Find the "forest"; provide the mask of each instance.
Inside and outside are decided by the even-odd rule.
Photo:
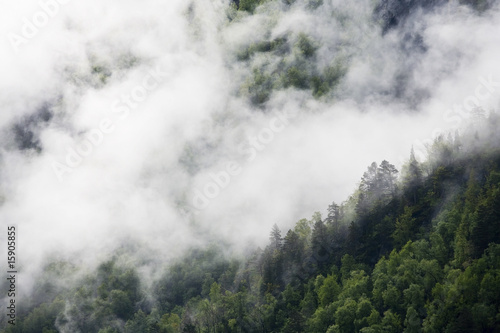
[[[0,333],[400,333],[500,333],[500,107],[498,73],[500,7],[492,0],[387,0],[354,2],[311,0],[150,1],[138,2],[70,2],[36,39],[26,41],[15,56],[0,54],[5,94],[0,97],[4,109],[0,122],[0,220],[19,224],[19,273],[16,277],[16,321],[0,318]],[[229,160],[244,160],[235,153],[244,146],[250,154],[239,177],[228,179],[202,210],[190,206],[192,194],[203,189]],[[297,115],[260,149],[247,148],[247,140],[287,112]],[[63,177],[52,169],[78,149],[85,151]],[[433,128],[439,133],[428,138],[426,146],[410,148],[410,141]],[[347,184],[367,162],[349,196],[335,201],[324,193],[345,196]],[[110,134],[91,141],[93,129],[106,127]],[[152,70],[163,73],[152,89]],[[20,22],[27,22],[25,9],[17,8]],[[9,279],[2,279],[0,289],[9,290]],[[390,161],[404,149],[404,161]],[[3,294],[2,306],[11,301]]]
[[[54,262],[46,266],[28,305],[23,307],[17,325],[6,328],[5,333],[57,332],[62,329],[74,332],[162,332],[329,332],[500,332],[500,149],[498,142],[499,116],[492,112],[479,126],[464,132],[437,138],[428,149],[428,161],[418,162],[412,149],[409,159],[400,172],[387,161],[371,164],[362,176],[357,191],[341,204],[331,203],[326,218],[316,213],[309,219],[300,219],[291,230],[281,231],[276,224],[270,232],[268,245],[263,249],[257,249],[244,258],[233,257],[220,241],[205,247],[194,247],[175,263],[165,266],[162,278],[145,287],[136,269],[120,260],[120,253],[100,264],[97,270],[87,274],[74,286],[56,287],[59,279],[78,269],[70,262]]]

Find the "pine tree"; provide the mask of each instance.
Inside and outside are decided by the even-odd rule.
[[[281,232],[277,224],[274,224],[271,231],[270,236],[271,246],[275,249],[280,250],[282,246],[282,241]]]
[[[415,154],[413,147],[412,147],[408,164],[404,167],[403,178],[403,185],[405,188],[405,192],[411,201],[416,205],[418,198],[418,189],[421,185],[423,180],[421,167],[419,163],[416,159]]]

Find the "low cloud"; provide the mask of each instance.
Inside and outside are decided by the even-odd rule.
[[[273,223],[285,228],[336,201],[341,203],[353,190],[369,163],[386,159],[400,167],[413,145],[467,124],[466,113],[455,112],[454,105],[468,105],[467,97],[488,91],[488,98],[469,100],[484,110],[498,109],[500,97],[499,36],[493,32],[498,30],[500,21],[497,6],[481,14],[468,7],[451,3],[441,7],[419,9],[398,25],[384,31],[369,0],[356,4],[328,0],[316,8],[307,1],[297,1],[290,6],[271,0],[252,15],[228,9],[227,2],[144,1],[70,2],[60,6],[57,13],[23,44],[13,48],[9,34],[22,34],[22,25],[41,9],[39,2],[5,4],[0,19],[5,35],[0,48],[0,102],[3,107],[0,116],[0,197],[0,220],[19,225],[21,262],[25,276],[33,276],[47,256],[62,253],[90,264],[105,257],[126,242],[142,244],[160,260],[170,260],[189,247],[220,237],[241,250],[249,243],[264,244]],[[314,88],[295,86],[283,64],[320,76],[330,66],[343,69],[343,75],[324,96],[313,96]],[[241,169],[202,209],[193,206],[193,198],[234,160]],[[256,105],[251,96],[256,68],[269,78],[270,90]],[[284,112],[296,114],[282,130],[268,132],[274,120]],[[262,149],[254,148],[251,161],[240,149],[258,136]],[[54,162],[71,170],[54,172]],[[36,116],[44,109],[51,115],[47,117]],[[73,155],[74,165],[68,165],[68,154]],[[310,43],[308,52],[298,43]],[[154,71],[161,71],[161,78],[155,80]],[[493,82],[486,88],[483,80]]]

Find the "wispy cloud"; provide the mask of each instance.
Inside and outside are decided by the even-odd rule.
[[[225,238],[237,246],[252,241],[261,244],[267,240],[267,231],[276,222],[284,227],[346,198],[370,162],[386,159],[399,166],[415,141],[430,139],[437,128],[442,132],[456,127],[456,117],[465,118],[453,105],[478,106],[486,110],[498,108],[500,95],[492,90],[500,78],[499,16],[497,6],[480,15],[468,7],[455,4],[417,10],[402,23],[384,32],[369,0],[355,3],[328,0],[317,6],[298,0],[291,6],[271,0],[251,14],[231,11],[224,2],[146,1],[42,2],[3,3],[0,20],[4,38],[0,47],[0,96],[1,110],[0,191],[4,201],[0,207],[0,220],[19,223],[25,274],[35,271],[46,253],[77,253],[91,262],[129,240],[148,245],[162,258],[174,257],[185,248],[214,236]],[[194,196],[223,171],[232,160],[242,169],[196,216],[190,215]],[[19,149],[14,128],[30,118],[29,132],[38,148]],[[281,113],[297,114],[282,132],[271,129]],[[50,120],[34,116],[42,105],[49,105]],[[12,32],[28,40],[13,49]],[[54,161],[72,170],[61,173],[54,173]],[[24,36],[34,24],[33,37]],[[160,67],[160,79],[152,73]],[[240,153],[243,144],[249,154]],[[302,73],[308,82],[300,83]],[[257,143],[248,140],[257,136]]]

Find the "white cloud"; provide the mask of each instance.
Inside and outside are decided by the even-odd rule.
[[[399,165],[415,141],[429,139],[436,128],[445,130],[453,126],[443,118],[444,111],[474,92],[479,76],[500,78],[498,31],[500,27],[498,11],[492,10],[481,17],[462,7],[451,7],[446,10],[419,14],[419,21],[383,35],[373,22],[371,8],[367,3],[356,6],[342,2],[328,3],[311,13],[300,1],[289,11],[261,11],[250,17],[240,16],[230,23],[220,2],[151,1],[71,2],[61,7],[59,13],[16,53],[5,38],[0,49],[0,125],[3,137],[12,137],[11,126],[24,115],[31,114],[44,102],[55,103],[61,95],[63,102],[49,123],[39,125],[42,153],[22,152],[6,144],[1,148],[1,194],[6,198],[0,209],[0,220],[20,225],[21,260],[28,271],[34,270],[47,252],[79,253],[90,262],[130,239],[146,244],[161,258],[171,258],[190,245],[205,241],[202,230],[208,231],[207,235],[221,235],[239,246],[250,240],[264,244],[273,223],[286,227],[318,210],[324,210],[331,201],[342,201],[352,192],[366,167],[373,161],[388,160]],[[237,61],[234,53],[251,42],[290,34],[292,42],[299,32],[307,32],[318,44],[317,61],[321,68],[328,65],[338,56],[349,58],[349,69],[332,100],[316,100],[308,93],[289,89],[273,94],[264,111],[250,105],[239,90],[253,67],[268,60],[269,56],[252,58],[246,63]],[[182,205],[192,200],[193,191],[207,182],[211,173],[220,172],[230,160],[240,161],[243,171],[191,221],[182,211]],[[115,127],[71,173],[60,183],[51,168],[53,161],[64,162],[68,148],[77,147],[91,129],[98,128],[103,118],[109,118]],[[300,113],[249,163],[237,151],[239,145],[267,125],[282,110],[295,110]],[[122,119],[112,111],[113,103],[132,91],[156,65],[167,73],[164,81]],[[38,8],[35,2],[0,5],[11,12],[0,17],[3,31],[20,31],[23,17],[32,15]],[[422,35],[425,51],[414,45],[405,54],[400,41]],[[93,66],[108,68],[111,75],[102,83],[100,73],[90,74]],[[485,103],[484,108],[498,107],[499,97],[497,92]],[[407,82],[395,81],[400,74],[407,74]],[[426,90],[428,94],[416,95],[418,89]],[[401,87],[401,97],[394,94]]]

